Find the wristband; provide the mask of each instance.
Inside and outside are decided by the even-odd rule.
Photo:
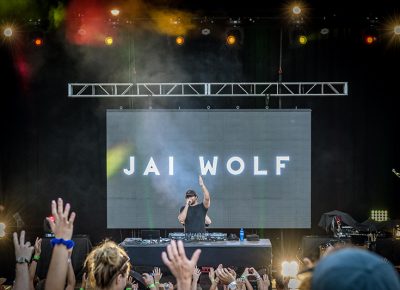
[[[24,257],[18,257],[20,258],[16,258],[16,263],[21,264],[29,263],[29,260]]]
[[[155,288],[156,288],[154,283],[151,284],[147,286],[148,289]]]
[[[126,290],[132,290],[132,288],[126,288]]]
[[[80,288],[78,289],[80,290],[84,290],[86,289],[82,287]]]
[[[236,281],[232,281],[228,286],[229,289],[236,289],[237,284]]]
[[[160,283],[157,281],[156,280],[155,285],[158,285]]]
[[[39,261],[40,259],[40,255],[34,255],[33,258],[34,261]]]
[[[65,245],[67,249],[70,249],[74,247],[75,243],[71,240],[65,240],[61,238],[62,239],[54,238],[50,241],[53,248],[55,245],[59,245],[60,244]]]

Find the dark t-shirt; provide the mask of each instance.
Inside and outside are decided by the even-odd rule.
[[[205,231],[205,217],[207,213],[208,209],[204,207],[206,206],[202,203],[199,204],[194,206],[189,206],[185,222],[185,232],[188,233],[204,233]],[[185,207],[181,207],[180,212],[182,212],[184,208]]]

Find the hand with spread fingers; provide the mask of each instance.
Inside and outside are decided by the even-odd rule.
[[[177,281],[178,289],[189,289],[191,284],[193,272],[200,256],[201,251],[199,248],[195,251],[190,259],[187,258],[184,247],[182,241],[175,242],[173,239],[167,247],[167,252],[162,252],[162,259],[165,265],[169,268],[171,272],[175,277]]]
[[[269,287],[271,283],[267,274],[263,274],[262,278],[263,286],[264,284],[264,289],[269,289]]]
[[[159,283],[161,279],[162,275],[160,268],[156,267],[154,268],[152,274],[153,272],[154,281],[155,283]]]
[[[193,280],[198,281],[200,277],[201,273],[201,270],[196,266],[193,272]]]
[[[70,204],[67,202],[64,209],[62,198],[58,198],[57,203],[53,200],[51,204],[52,214],[54,218],[53,222],[49,217],[47,219],[50,225],[51,229],[54,234],[56,238],[61,238],[65,240],[69,240],[72,238],[73,230],[73,224],[76,216],[75,212],[70,213]]]
[[[45,289],[58,290],[65,290],[65,283],[70,265],[68,262],[68,258],[69,254],[68,250],[73,242],[71,240],[73,233],[73,226],[76,215],[74,212],[70,213],[71,204],[66,203],[64,208],[64,203],[62,199],[58,197],[57,203],[53,200],[51,203],[51,209],[54,220],[53,222],[50,218],[46,218],[55,237],[53,240],[58,240],[56,245],[53,248],[51,259],[46,278]]]

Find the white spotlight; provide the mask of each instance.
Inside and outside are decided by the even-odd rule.
[[[114,16],[118,16],[120,14],[120,10],[116,8],[115,8],[111,10],[110,9],[110,13]]]
[[[293,14],[299,15],[301,12],[301,8],[298,6],[294,6],[292,9]]]
[[[11,37],[13,33],[13,31],[11,27],[6,27],[3,32],[4,36],[9,37]]]
[[[400,35],[400,25],[397,25],[394,27],[394,31],[395,35]]]

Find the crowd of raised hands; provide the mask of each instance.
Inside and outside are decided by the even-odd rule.
[[[36,278],[36,269],[41,253],[41,239],[37,237],[33,247],[29,241],[25,241],[25,231],[21,231],[20,235],[13,233],[16,262],[16,273],[13,290],[33,290],[39,286],[47,290],[73,290],[77,284],[71,262],[71,257],[74,244],[72,240],[74,223],[76,214],[70,211],[71,207],[69,203],[64,204],[64,200],[60,199],[51,202],[51,209],[54,220],[48,219],[52,231],[55,237],[51,242],[53,248],[49,267],[46,279],[37,283]],[[105,241],[90,252],[85,262],[86,271],[82,277],[82,283],[80,289],[104,289],[117,290],[130,289],[139,290],[139,284],[132,278],[130,260],[124,249],[111,241]],[[196,266],[202,250],[197,249],[189,259],[186,255],[183,242],[173,240],[162,254],[162,260],[174,277],[173,281],[162,279],[163,275],[160,268],[155,267],[152,273],[141,273],[141,284],[151,290],[197,290],[202,271]],[[254,290],[249,278],[257,282],[257,288],[261,290],[267,290],[270,284],[267,274],[262,276],[253,268],[246,268],[239,278],[233,269],[219,265],[216,269],[210,268],[208,273],[210,290],[215,290],[219,288],[227,290]]]

